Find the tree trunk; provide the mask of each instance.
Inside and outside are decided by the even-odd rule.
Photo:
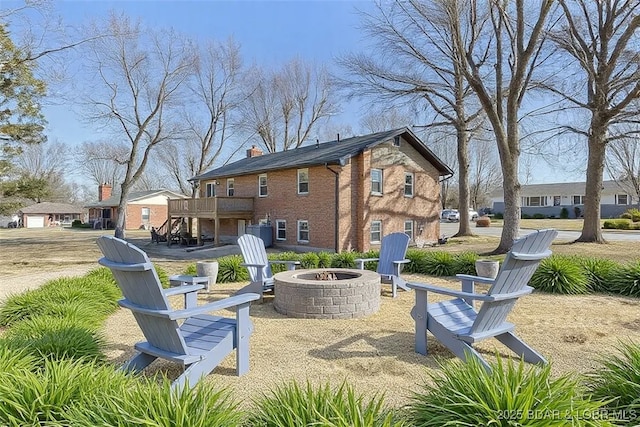
[[[469,208],[469,171],[468,132],[466,129],[466,123],[456,125],[457,147],[457,152],[459,167],[459,230],[453,237],[469,236],[473,235],[470,227]]]
[[[591,120],[591,132],[588,139],[588,147],[589,153],[588,158],[584,210],[584,221],[581,235],[575,242],[585,242],[606,243],[602,235],[600,222],[601,214],[601,198],[606,147],[606,139],[607,125],[596,116]]]
[[[128,196],[129,190],[129,185],[125,186],[124,182],[121,186],[121,193],[118,208],[117,217],[114,235],[116,238],[125,239],[125,231],[126,209],[126,201]]]

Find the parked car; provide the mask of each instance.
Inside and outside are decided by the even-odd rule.
[[[458,212],[457,210],[453,209],[446,209],[441,212],[441,220],[449,221],[451,220],[450,217],[455,217]]]
[[[448,210],[443,210],[441,215],[441,219],[446,220],[450,222],[456,222],[460,221],[460,216],[459,211],[454,209]],[[476,221],[480,215],[475,211],[471,209],[469,211],[469,219],[472,221]]]

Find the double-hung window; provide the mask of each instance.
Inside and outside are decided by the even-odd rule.
[[[298,194],[309,194],[309,171],[306,167],[305,169],[297,169],[297,190]]]
[[[227,181],[227,196],[234,196],[234,179],[232,178],[228,178]]]
[[[309,241],[309,225],[307,220],[298,220],[297,223],[297,234],[298,234],[297,238],[298,242],[303,242],[308,243]]]
[[[382,230],[382,221],[378,220],[375,220],[371,222],[370,233],[370,243],[379,243],[381,242]]]
[[[141,211],[141,218],[143,222],[148,222],[150,218],[150,208],[144,207],[143,207]]]
[[[276,240],[286,240],[286,221],[284,220],[276,220]]]
[[[547,206],[547,196],[529,196],[527,197],[523,197],[522,200],[522,206],[532,206],[536,207],[541,206]]]
[[[404,232],[409,236],[412,241],[414,237],[414,222],[411,220],[406,220],[404,223]]]
[[[259,197],[266,197],[268,193],[267,190],[267,176],[266,174],[262,174],[258,176],[259,192]]]
[[[618,205],[628,205],[629,199],[628,195],[626,194],[616,194],[615,197],[615,203]]]
[[[584,204],[585,198],[586,197],[582,195],[578,196],[573,195],[573,204],[576,205],[580,205]]]
[[[377,195],[381,195],[383,191],[383,174],[381,169],[371,169],[371,193]]]
[[[215,183],[208,183],[207,182],[205,191],[206,189],[205,197],[209,198],[215,196]]]
[[[404,195],[407,197],[413,197],[414,193],[414,174],[412,173],[406,172],[405,174],[404,191]]]

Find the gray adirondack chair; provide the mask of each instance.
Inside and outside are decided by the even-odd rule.
[[[244,292],[248,291],[258,293],[273,291],[274,286],[273,277],[273,273],[271,267],[272,264],[285,264],[288,270],[294,270],[296,266],[301,263],[298,261],[287,261],[269,260],[266,251],[264,241],[259,237],[249,234],[245,234],[238,238],[237,242],[240,248],[245,262],[241,265],[245,266],[248,270],[251,282],[251,284],[239,292]]]
[[[240,376],[249,370],[249,338],[253,329],[249,316],[250,302],[258,299],[259,295],[249,293],[198,306],[197,301],[197,291],[205,287],[201,284],[163,289],[156,272],[146,253],[135,246],[112,236],[102,236],[96,241],[104,256],[98,261],[101,265],[110,268],[124,296],[119,305],[132,311],[137,322],[147,341],[134,344],[138,353],[122,367],[127,371],[140,371],[159,357],[181,364],[185,371],[172,383],[172,388],[180,389],[186,386],[193,387],[201,377],[208,375],[229,353],[236,349],[236,371]],[[185,309],[172,309],[167,297],[172,295],[184,295]],[[206,314],[228,308],[235,308],[236,317],[230,318]]]
[[[468,275],[457,275],[462,283],[462,292],[420,283],[407,283],[408,287],[416,291],[416,303],[412,311],[412,316],[415,321],[415,352],[427,355],[427,330],[458,357],[464,360],[469,356],[478,358],[486,369],[490,370],[489,365],[472,346],[474,343],[494,337],[521,357],[527,362],[545,364],[545,359],[513,333],[515,326],[505,320],[519,298],[532,292],[533,288],[526,286],[541,260],[551,255],[549,248],[553,240],[557,235],[557,230],[538,230],[515,241],[511,250],[507,255],[495,279],[491,279]],[[428,304],[427,292],[434,292],[455,297],[455,299]],[[475,283],[483,283],[491,285],[486,295],[475,293]],[[483,302],[477,312],[474,307],[473,300]]]
[[[381,282],[392,284],[392,297],[397,297],[397,287],[407,291],[411,290],[407,286],[405,281],[400,276],[402,265],[411,261],[405,258],[407,249],[409,244],[410,238],[407,234],[400,232],[396,232],[384,236],[381,242],[381,246],[379,258],[355,259],[357,269],[364,269],[365,262],[378,261],[377,272],[381,277]]]

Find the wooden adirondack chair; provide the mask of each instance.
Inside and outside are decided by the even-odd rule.
[[[377,272],[381,277],[382,283],[391,283],[392,287],[392,297],[396,297],[398,287],[409,292],[410,289],[406,286],[406,282],[401,278],[400,274],[402,265],[411,261],[405,258],[406,252],[409,244],[410,238],[407,234],[400,232],[387,235],[382,239],[379,258],[355,259],[357,269],[364,269],[364,262],[378,261]]]
[[[427,330],[458,357],[465,361],[468,356],[477,357],[488,371],[490,366],[471,345],[477,342],[494,337],[528,362],[546,364],[545,359],[513,333],[514,325],[505,321],[519,297],[529,294],[533,289],[526,285],[542,259],[552,255],[549,246],[558,233],[554,230],[539,230],[515,241],[511,250],[507,255],[495,279],[490,279],[467,275],[458,275],[462,282],[462,291],[457,291],[426,284],[408,283],[408,287],[416,290],[416,303],[411,314],[415,321],[415,351],[427,355]],[[428,304],[427,295],[429,291],[456,297],[455,299]],[[492,284],[486,295],[475,293],[474,283]],[[477,312],[473,305],[474,300],[483,302]]]
[[[241,265],[247,267],[251,281],[250,285],[239,292],[244,292],[248,291],[258,293],[273,291],[274,285],[271,264],[285,264],[288,270],[294,270],[296,266],[301,263],[298,261],[286,261],[268,260],[264,242],[261,238],[250,234],[245,234],[238,238],[238,244],[240,248],[245,262]]]
[[[249,338],[253,329],[249,316],[250,302],[258,299],[259,295],[249,293],[228,298],[197,307],[197,293],[204,285],[181,286],[164,290],[153,266],[145,252],[123,240],[110,236],[99,237],[97,243],[104,255],[99,261],[101,265],[110,268],[124,296],[119,305],[132,311],[147,341],[134,344],[138,353],[122,367],[127,371],[140,371],[159,357],[181,364],[185,370],[172,384],[172,388],[193,387],[201,377],[208,375],[229,353],[236,349],[237,374],[242,375],[249,370]],[[185,308],[178,310],[172,309],[167,296],[183,294],[185,299]],[[205,314],[235,306],[235,319]]]

